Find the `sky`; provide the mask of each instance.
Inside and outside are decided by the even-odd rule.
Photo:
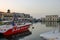
[[[59,15],[60,13],[60,0],[0,0],[0,11],[2,11],[6,12],[7,9],[10,9],[12,13],[13,12],[17,12],[29,14],[35,18],[38,18],[45,17],[45,15]]]

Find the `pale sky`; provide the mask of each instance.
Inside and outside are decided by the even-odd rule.
[[[33,17],[38,18],[42,17],[46,15],[50,15],[54,14],[52,15],[56,14],[59,15],[60,13],[60,0],[0,0],[0,11],[5,11],[5,13],[7,9],[10,9],[13,13],[14,11],[17,12],[24,13],[31,14]]]

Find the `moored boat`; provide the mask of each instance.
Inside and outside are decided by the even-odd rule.
[[[13,35],[19,33],[21,33],[27,31],[29,27],[31,24],[31,23],[19,24],[12,25],[11,22],[12,21],[2,21],[3,23],[3,25],[0,25],[0,35],[3,36],[8,36]]]

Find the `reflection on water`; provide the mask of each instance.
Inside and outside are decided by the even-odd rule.
[[[49,27],[49,28],[51,27],[55,30],[53,31],[58,30],[60,33],[60,22],[42,22],[47,26],[45,27]],[[42,23],[41,22],[41,24],[42,24]]]
[[[0,40],[18,40],[30,35],[31,35],[31,33],[28,29],[28,31],[26,31],[23,33],[18,34],[14,35],[8,37],[0,38]]]
[[[56,22],[46,22],[45,25],[46,23],[46,27],[57,27],[58,25],[58,23]]]
[[[45,24],[47,28],[48,27],[57,27],[60,23],[56,22],[41,22],[41,24]]]

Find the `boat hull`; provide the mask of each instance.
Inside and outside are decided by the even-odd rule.
[[[20,33],[27,31],[30,25],[23,25],[25,26],[17,27],[10,29],[7,31],[3,33],[0,33],[1,37],[3,36],[6,37],[4,36],[9,36],[14,35]]]

